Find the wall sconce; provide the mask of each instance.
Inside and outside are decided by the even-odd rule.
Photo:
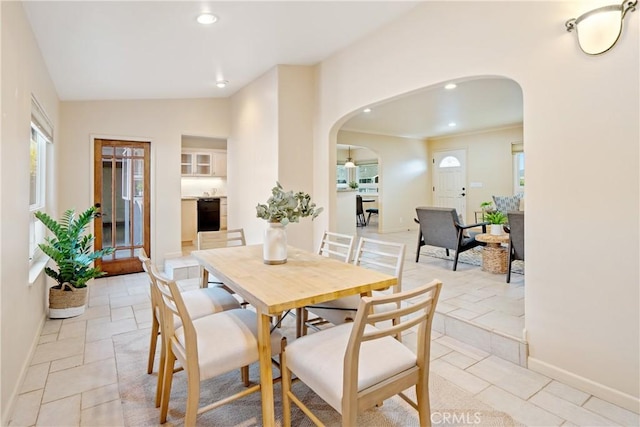
[[[622,32],[622,27],[624,18],[627,12],[635,10],[638,0],[625,0],[619,5],[609,5],[594,9],[583,14],[578,17],[566,21],[565,25],[568,32],[575,30],[577,34],[579,46],[583,52],[589,55],[596,55],[604,53],[613,47],[618,40]]]

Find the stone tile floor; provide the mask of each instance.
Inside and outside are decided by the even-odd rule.
[[[118,389],[116,364],[112,337],[118,334],[150,327],[151,319],[147,277],[144,273],[97,279],[90,288],[89,306],[85,314],[71,319],[46,321],[10,419],[9,426],[120,426],[124,424],[122,408]],[[596,425],[611,426],[615,425],[636,426],[640,424],[639,415],[496,356],[484,350],[435,331],[432,336],[431,370],[455,385],[473,394],[480,400],[500,411],[504,411],[523,424],[541,426],[569,425],[588,426]],[[408,255],[405,265],[403,287],[409,287],[436,278],[441,279],[445,285],[439,305],[441,309],[457,314],[462,319],[471,319],[490,327],[500,328],[505,333],[521,334],[524,313],[522,308],[524,277],[516,275],[511,285],[504,284],[504,276],[484,274],[478,266],[460,265],[458,272],[452,272],[450,261],[423,259],[417,265],[411,255],[416,233],[384,234],[385,239],[406,242]],[[139,369],[147,369],[145,359]]]

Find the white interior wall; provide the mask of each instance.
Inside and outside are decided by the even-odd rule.
[[[256,204],[267,202],[272,190],[278,180],[286,191],[305,191],[310,193],[314,202],[312,175],[313,163],[308,153],[312,150],[313,135],[312,131],[315,84],[315,71],[311,66],[279,66],[275,67],[231,97],[231,134],[228,144],[228,194],[242,196],[229,199],[229,228],[244,227],[247,244],[262,243],[265,221],[256,217]],[[313,251],[313,227],[310,218],[303,218],[300,223],[287,226],[287,243]]]
[[[62,190],[58,199],[61,207],[85,208],[93,204],[93,137],[106,137],[114,139],[134,139],[151,141],[151,255],[155,263],[163,266],[164,258],[181,254],[180,232],[181,212],[180,204],[181,192],[180,154],[182,134],[199,135],[215,138],[226,138],[229,132],[228,123],[229,112],[227,99],[192,99],[188,100],[96,101],[61,102],[61,127],[60,136],[65,145],[60,151],[58,166],[60,171],[59,185]]]
[[[257,218],[255,208],[258,203],[266,203],[278,178],[278,77],[277,68],[273,68],[257,79],[234,94],[231,98],[231,115],[230,136],[228,140],[228,193],[239,196],[228,200],[228,228],[244,228],[247,244],[255,244],[262,243],[265,224],[264,220]]]
[[[313,202],[313,158],[308,154],[312,151],[313,139],[313,113],[315,89],[315,74],[313,68],[309,66],[301,66],[279,65],[278,70],[278,178],[285,190],[294,192],[303,191],[310,194]],[[313,241],[313,228],[311,218],[302,218],[299,223],[287,225],[287,240],[290,245],[312,251],[315,247]]]
[[[1,200],[0,205],[0,380],[0,425],[8,425],[8,419],[22,377],[30,361],[28,357],[36,346],[46,314],[47,280],[43,273],[33,284],[29,284],[29,179],[30,161],[29,148],[32,93],[43,107],[54,125],[54,145],[47,145],[47,197],[45,209],[56,217],[59,213],[56,202],[57,192],[56,178],[53,167],[58,153],[65,144],[58,131],[58,98],[20,2],[0,2],[1,34],[1,104],[0,187]]]
[[[520,83],[523,93],[527,183],[527,249],[526,324],[530,346],[530,367],[637,411],[640,373],[639,348],[640,329],[638,276],[639,242],[639,124],[639,66],[638,17],[631,13],[625,23],[625,30],[617,46],[605,55],[590,58],[579,51],[574,34],[565,32],[563,21],[584,11],[580,2],[425,2],[384,28],[319,64],[318,123],[314,153],[314,185],[319,202],[335,207],[334,175],[336,132],[348,116],[362,107],[457,77],[492,75],[506,76]],[[593,228],[592,215],[594,198],[604,197],[607,205],[615,208],[616,223],[625,225],[602,234],[584,232]],[[315,225],[319,229],[335,220],[328,216]],[[607,179],[597,172],[606,170]],[[615,159],[613,168],[606,159]]]
[[[424,140],[370,134],[348,131],[339,131],[338,139],[341,144],[363,146],[378,154],[379,185],[378,204],[380,209],[378,230],[382,233],[404,231],[418,228],[413,221],[415,215],[415,207],[428,204],[430,194],[430,169],[428,165],[427,144]]]

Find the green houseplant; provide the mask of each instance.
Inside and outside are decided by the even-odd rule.
[[[56,220],[43,211],[36,211],[35,215],[54,235],[46,238],[44,243],[39,244],[40,249],[57,265],[57,271],[49,267],[45,267],[45,273],[56,281],[57,285],[50,288],[50,318],[57,318],[72,317],[83,313],[86,302],[86,292],[87,282],[92,279],[104,275],[100,268],[94,266],[95,260],[109,254],[113,253],[114,248],[107,248],[97,251],[92,250],[94,235],[84,233],[91,222],[98,214],[97,208],[92,206],[78,215],[73,208],[65,211],[60,220]]]
[[[260,204],[256,205],[257,217],[273,222],[281,223],[284,227],[290,222],[299,222],[299,218],[311,216],[314,220],[323,210],[323,208],[317,208],[315,203],[312,202],[309,194],[302,192],[285,191],[279,182],[276,182],[276,186],[272,188],[272,194],[265,204]]]
[[[502,234],[502,225],[507,222],[507,216],[501,211],[496,210],[494,211],[484,213],[484,220],[491,224],[491,234],[498,235]]]
[[[286,263],[287,257],[287,244],[285,226],[292,222],[299,222],[300,218],[307,217],[314,219],[323,211],[323,207],[318,207],[312,202],[309,194],[302,192],[285,191],[279,182],[276,182],[276,186],[272,188],[272,195],[268,199],[266,204],[258,204],[256,207],[256,216],[267,221],[268,225],[264,232],[263,259],[265,264],[281,264]]]

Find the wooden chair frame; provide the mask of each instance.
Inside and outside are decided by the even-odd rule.
[[[355,237],[351,235],[325,231],[318,249],[317,254],[330,257],[347,262],[351,261]],[[296,336],[299,337],[307,334],[308,326],[315,327],[328,322],[320,317],[312,319],[308,319],[308,310],[301,308],[296,311]]]
[[[260,384],[248,385],[248,366],[242,367],[241,370],[246,389],[207,405],[199,407],[200,387],[201,380],[198,359],[197,333],[175,281],[170,280],[159,274],[152,264],[150,271],[154,279],[162,310],[162,332],[165,352],[161,353],[161,362],[164,367],[159,373],[158,383],[161,391],[160,406],[160,421],[163,425],[167,421],[168,407],[174,373],[181,369],[175,369],[175,362],[178,361],[187,375],[187,398],[184,422],[184,426],[195,426],[197,415],[212,410],[255,392],[260,391]],[[184,346],[176,335],[174,320],[175,316],[181,319],[184,336]],[[281,366],[281,361],[276,365]],[[282,349],[286,342],[281,345]]]
[[[374,406],[387,398],[397,394],[418,411],[421,426],[430,426],[429,377],[430,344],[431,330],[436,305],[442,285],[441,281],[435,280],[428,284],[412,290],[389,295],[362,298],[359,305],[356,318],[351,329],[343,361],[343,375],[341,413],[343,426],[356,426],[358,412]],[[394,337],[403,331],[418,326],[418,335],[416,361],[414,366],[363,390],[358,390],[359,363],[362,343],[390,336]],[[292,376],[287,359],[286,347],[281,356],[282,367],[283,425],[287,427],[291,426],[291,401],[297,406],[318,426],[324,425],[292,391],[291,386]],[[377,314],[374,309],[376,305],[395,303],[399,308]],[[365,325],[375,325],[395,318],[403,320],[389,327],[378,327],[365,329]],[[401,392],[411,386],[416,386],[417,403],[411,400]],[[338,368],[337,367],[319,367],[319,371],[326,373],[325,369]],[[410,299],[408,304],[399,304]],[[314,334],[323,334],[322,330]]]
[[[148,274],[150,282],[150,296],[152,315],[152,321],[147,368],[147,373],[152,375],[155,360],[155,356],[157,349],[157,345],[158,337],[161,336],[163,327],[161,318],[162,316],[161,297],[158,293],[155,276],[152,272],[152,264],[151,260],[146,253],[141,247],[138,256],[144,270]],[[161,352],[159,372],[159,378],[162,373],[165,349],[163,340],[161,343]],[[159,379],[156,394],[156,407],[160,407],[161,387],[161,381]],[[248,385],[248,369],[242,368],[242,377],[245,384]],[[208,292],[207,290],[199,289],[195,292]],[[215,314],[214,310],[209,314]],[[211,298],[210,294],[207,298]]]
[[[392,293],[399,293],[402,289],[401,281],[405,255],[405,245],[400,243],[385,241],[362,237],[359,241],[353,257],[353,264],[361,266],[387,272],[397,277],[397,284],[393,286]],[[313,311],[313,309],[346,311],[352,313],[352,317],[347,317],[347,321],[352,321],[355,317],[357,310],[359,300],[358,296],[345,297],[354,303],[352,305],[346,304],[348,308],[335,306],[332,302],[324,303],[308,307]],[[306,326],[316,326],[323,323],[327,323],[327,321],[316,321],[311,324],[307,321]],[[303,313],[303,319],[309,316]],[[395,318],[394,322],[398,322],[400,320]],[[306,330],[302,329],[303,335]],[[375,290],[375,294],[380,293]],[[347,299],[342,299],[343,303]],[[393,263],[389,260],[394,259]],[[398,339],[402,338],[399,334]],[[308,311],[306,307],[304,311]]]

